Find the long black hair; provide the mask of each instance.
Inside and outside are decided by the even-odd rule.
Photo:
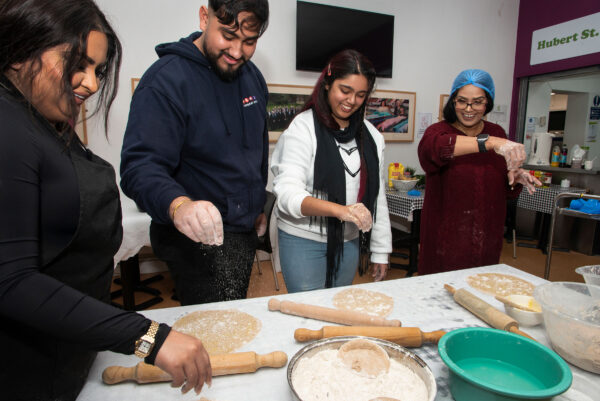
[[[99,81],[99,91],[95,109],[91,115],[102,110],[106,131],[109,111],[117,93],[122,50],[120,42],[105,16],[93,0],[0,0],[0,73],[4,74],[13,69],[14,65],[31,61],[31,68],[24,72],[29,80],[26,87],[30,89],[36,76],[40,72],[42,65],[41,57],[44,52],[59,45],[68,44],[68,49],[64,56],[62,83],[62,93],[72,93],[71,78],[85,61],[87,53],[87,41],[90,31],[99,31],[106,35],[108,42],[107,59],[97,74]],[[78,116],[74,98],[70,105],[69,113],[74,123]],[[32,95],[25,93],[26,97]]]
[[[454,101],[458,95],[459,90],[455,90],[450,97],[447,102],[443,109],[443,115],[445,121],[451,124],[457,121],[457,117],[456,112]],[[494,101],[490,94],[484,89],[485,96],[487,100],[486,108],[484,114],[485,115],[489,113],[494,107]]]
[[[367,80],[368,85],[368,89],[365,100],[361,106],[351,117],[351,121],[359,124],[364,120],[367,101],[375,85],[376,72],[371,62],[362,54],[354,50],[348,49],[340,52],[333,56],[322,72],[316,84],[310,97],[301,110],[313,109],[315,115],[321,123],[331,129],[336,130],[340,128],[338,124],[332,116],[332,110],[328,100],[327,87],[331,88],[335,79],[343,79],[349,75],[356,74],[364,76]]]

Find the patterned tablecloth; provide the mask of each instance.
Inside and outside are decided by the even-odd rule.
[[[487,325],[455,302],[450,294],[445,291],[443,285],[447,283],[457,288],[466,288],[498,309],[503,310],[502,304],[491,296],[470,287],[465,280],[468,276],[479,273],[490,272],[514,275],[537,285],[547,281],[506,265],[495,265],[431,275],[361,284],[354,287],[380,292],[394,298],[394,307],[387,319],[401,319],[403,327],[419,327],[422,331],[449,330],[472,326],[488,327]],[[101,352],[96,359],[78,401],[162,401],[166,400],[197,401],[203,397],[212,401],[290,401],[294,399],[287,381],[287,369],[263,368],[254,373],[214,377],[211,388],[205,387],[199,396],[192,391],[185,395],[181,394],[179,389],[171,388],[169,383],[161,383],[140,385],[130,382],[114,385],[104,385],[101,380],[102,371],[110,365],[133,366],[141,360],[132,355],[124,355],[111,352]],[[295,342],[293,335],[297,328],[319,329],[324,326],[334,324],[281,313],[268,311],[268,297],[260,298],[142,311],[149,318],[170,324],[182,316],[193,311],[202,310],[236,309],[251,314],[262,322],[262,329],[255,338],[235,352],[253,351],[262,354],[280,350],[286,353],[289,361],[306,343]],[[436,379],[438,390],[434,401],[452,401],[449,386],[449,370],[440,358],[435,343],[410,349],[423,359],[431,369]],[[329,307],[333,307],[332,297],[341,290],[341,287],[300,293],[278,295],[278,299]],[[541,343],[549,345],[543,325],[522,329]],[[598,376],[569,365],[576,376],[584,380],[596,381]],[[579,400],[580,398],[560,398],[555,400]]]
[[[537,188],[535,193],[531,195],[524,188],[518,199],[517,206],[518,207],[548,214],[552,214],[555,203],[555,196],[564,192],[585,193],[584,189],[572,187],[564,188],[558,185],[550,185],[549,188]]]
[[[424,200],[425,192],[423,189],[418,191],[422,194],[419,196],[412,196],[407,194],[407,192],[402,192],[392,189],[388,189],[386,192],[386,196],[388,204],[388,207],[390,214],[396,215],[411,221],[413,220],[413,211],[422,209]]]

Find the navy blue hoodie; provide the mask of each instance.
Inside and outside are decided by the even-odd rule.
[[[220,210],[225,231],[247,231],[253,228],[255,219],[263,210],[268,170],[268,133],[266,123],[267,88],[263,76],[253,63],[247,62],[241,67],[239,76],[232,82],[225,82],[218,77],[205,57],[193,43],[202,33],[196,32],[178,42],[158,45],[156,49],[159,59],[146,71],[134,92],[121,155],[121,186],[125,194],[131,198],[159,224],[172,224],[168,211],[170,203],[177,197],[185,195],[195,200],[211,201]]]

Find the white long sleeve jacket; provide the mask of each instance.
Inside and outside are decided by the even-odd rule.
[[[301,204],[305,197],[312,196],[313,190],[314,164],[317,147],[312,110],[307,110],[294,118],[290,125],[279,138],[272,156],[271,169],[274,175],[273,190],[278,199],[275,211],[279,228],[288,234],[321,242],[327,242],[326,224],[323,225],[323,234],[317,218],[311,224],[309,216],[301,215]],[[392,250],[392,240],[388,209],[385,193],[386,184],[383,176],[384,152],[385,144],[383,135],[370,123],[365,120],[365,124],[376,145],[379,159],[380,186],[376,204],[376,217],[373,225],[370,246],[372,263],[389,263],[389,255]],[[346,205],[356,204],[360,182],[360,173],[353,177],[346,172]],[[357,151],[349,155],[341,148],[340,153],[349,170],[355,172],[360,166],[360,159]],[[358,227],[352,223],[345,223],[344,241],[352,240],[358,237]],[[356,141],[338,145],[344,148],[356,147]]]

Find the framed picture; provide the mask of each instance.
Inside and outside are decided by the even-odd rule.
[[[374,125],[384,136],[386,142],[412,142],[414,138],[416,96],[416,92],[406,92],[387,90],[377,90],[372,93],[371,97],[368,101],[366,112],[366,119]]]
[[[442,94],[440,95],[439,104],[439,108],[438,121],[440,121],[444,119],[443,114],[443,110],[450,96],[451,95],[446,94]]]
[[[269,134],[269,143],[276,142],[281,134],[300,110],[309,97],[313,89],[311,86],[287,85],[275,84],[268,84],[269,96],[267,107],[267,115],[268,113],[267,123]]]
[[[81,106],[78,120],[75,126],[75,131],[77,135],[83,144],[87,146],[88,142],[87,131],[87,126],[86,121],[87,117],[86,115],[87,111],[85,102]]]
[[[131,87],[132,95],[140,80],[140,78],[131,78]]]

